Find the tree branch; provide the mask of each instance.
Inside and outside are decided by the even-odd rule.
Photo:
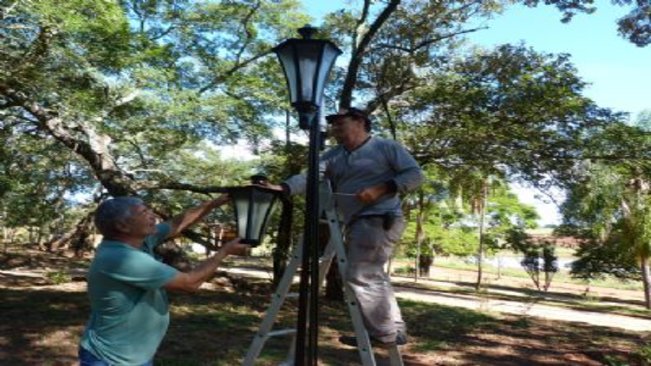
[[[359,44],[361,43],[361,38],[365,33],[365,24],[367,20],[371,3],[371,0],[365,0],[363,6],[362,11],[355,25],[353,37],[354,41],[352,44],[352,54],[355,54]]]
[[[248,29],[248,25],[253,16],[261,6],[261,4],[259,0],[251,9],[249,13],[247,14],[241,22],[243,30],[246,35],[246,37],[242,44],[242,45],[236,54],[236,58],[237,62],[235,63],[240,63],[241,57],[253,38],[253,36]]]
[[[90,124],[82,121],[66,125],[61,117],[55,112],[44,108],[21,92],[14,89],[4,84],[0,84],[0,94],[21,107],[38,121],[38,126],[67,147],[82,157],[90,166],[94,173],[111,195],[117,196],[128,195],[135,195],[136,191],[133,187],[133,180],[121,171],[110,154],[107,146],[111,139],[106,135],[97,133]],[[88,141],[72,134],[76,128],[88,137]]]
[[[378,44],[377,49],[391,49],[406,52],[404,53],[412,54],[421,49],[430,45],[446,39],[452,38],[459,35],[469,33],[475,32],[481,30],[488,29],[488,27],[479,27],[481,28],[476,28],[464,30],[440,36],[422,41],[415,46],[411,48],[395,45],[383,43]]]
[[[365,54],[370,43],[382,26],[390,16],[397,8],[400,3],[400,0],[391,0],[381,13],[376,19],[362,38],[358,45],[354,47],[344,83],[340,100],[340,107],[345,108],[350,107],[352,100],[352,95],[357,79],[359,69],[362,63],[364,54]]]
[[[157,189],[180,190],[192,192],[197,193],[207,194],[218,193],[227,193],[226,187],[216,186],[196,186],[196,185],[170,181],[166,182],[148,181],[142,181],[135,184],[138,190],[143,189]]]
[[[219,75],[215,76],[211,82],[205,86],[199,89],[198,94],[200,95],[213,88],[218,84],[221,83],[241,69],[256,61],[272,52],[271,50],[259,54],[249,59],[235,65],[230,69]]]

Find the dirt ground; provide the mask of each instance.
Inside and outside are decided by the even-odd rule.
[[[645,365],[651,349],[651,335],[647,332],[637,332],[613,327],[593,326],[583,322],[558,321],[524,315],[477,311],[451,306],[405,300],[400,302],[406,320],[410,327],[410,343],[401,349],[406,366],[454,365]],[[10,250],[0,255],[0,365],[75,365],[77,344],[89,311],[82,274],[90,259],[75,260],[66,255],[54,255],[24,248],[19,252]],[[220,276],[196,294],[170,294],[172,324],[155,360],[156,365],[236,365],[240,363],[257,329],[273,291],[267,281],[221,272]],[[337,343],[338,336],[353,332],[343,304],[323,300],[321,304],[319,354],[322,365],[359,365],[359,358],[356,349]],[[258,364],[263,365],[277,364],[286,356],[287,340],[273,339],[268,341]],[[279,323],[292,326],[296,310],[290,305],[280,313]],[[388,365],[386,351],[376,350],[378,365]],[[453,298],[457,293],[437,287],[437,294]],[[518,286],[519,278],[510,283],[502,278],[500,287]],[[607,289],[609,298],[618,297],[617,290]],[[621,292],[621,298],[631,297],[631,292]],[[637,306],[637,299],[631,299],[631,306]],[[641,319],[650,317],[642,312]]]

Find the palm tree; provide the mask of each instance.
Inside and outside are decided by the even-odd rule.
[[[651,197],[650,180],[639,167],[605,165],[598,163],[589,164],[585,163],[583,179],[569,190],[568,201],[563,205],[564,217],[563,229],[583,238],[584,242],[576,255],[580,258],[573,265],[572,273],[577,277],[592,278],[607,274],[626,279],[641,279],[644,286],[646,308],[651,308],[651,273],[650,269],[651,247]]]

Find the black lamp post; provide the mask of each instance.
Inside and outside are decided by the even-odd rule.
[[[319,257],[318,246],[319,206],[318,197],[319,175],[319,149],[321,145],[321,136],[319,122],[317,117],[319,108],[322,104],[323,90],[328,76],[335,60],[342,52],[331,41],[312,39],[316,29],[308,25],[298,30],[303,39],[288,39],[273,49],[280,61],[287,81],[291,104],[299,114],[299,127],[309,131],[309,147],[306,194],[306,209],[302,264],[299,292],[299,307],[297,327],[295,365],[317,365],[318,313],[318,263]],[[308,299],[310,312],[309,327],[309,343],[306,354],[305,342],[306,338]]]
[[[224,189],[231,197],[235,214],[237,231],[241,243],[250,245],[252,247],[258,246],[262,242],[268,221],[273,211],[275,202],[279,194],[277,191],[265,188],[254,184],[260,184],[267,179],[262,176],[256,175],[251,177],[251,183],[255,185],[236,187],[231,187]]]

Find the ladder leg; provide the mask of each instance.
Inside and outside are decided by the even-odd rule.
[[[393,366],[404,366],[401,354],[399,348],[400,347],[396,345],[392,345],[388,350],[389,351],[390,365]]]
[[[266,312],[265,316],[260,327],[251,344],[243,362],[243,366],[253,366],[255,360],[259,355],[267,339],[271,336],[276,335],[291,334],[295,335],[297,329],[290,329],[271,332],[279,311],[287,296],[290,287],[293,282],[298,266],[301,261],[302,251],[302,245],[296,245],[292,257],[276,290],[273,296],[272,301]],[[290,352],[295,349],[291,346]],[[296,341],[292,339],[292,344]],[[293,353],[290,358],[293,359]]]
[[[336,253],[333,245],[331,245],[332,241],[330,241],[326,247],[323,254],[320,258],[319,263],[319,288],[324,285],[325,278],[334,258]]]
[[[327,210],[326,215],[330,229],[330,242],[328,246],[332,246],[337,256],[337,262],[344,284],[344,289],[346,302],[351,318],[356,336],[359,355],[363,366],[376,366],[375,357],[371,346],[370,339],[365,327],[360,309],[357,302],[357,299],[347,283],[345,278],[347,265],[347,258],[343,242],[343,237],[336,214],[331,210]]]
[[[278,366],[294,366],[295,357],[296,343],[296,336],[294,335],[291,340],[288,353],[286,358],[285,361],[281,362]]]

